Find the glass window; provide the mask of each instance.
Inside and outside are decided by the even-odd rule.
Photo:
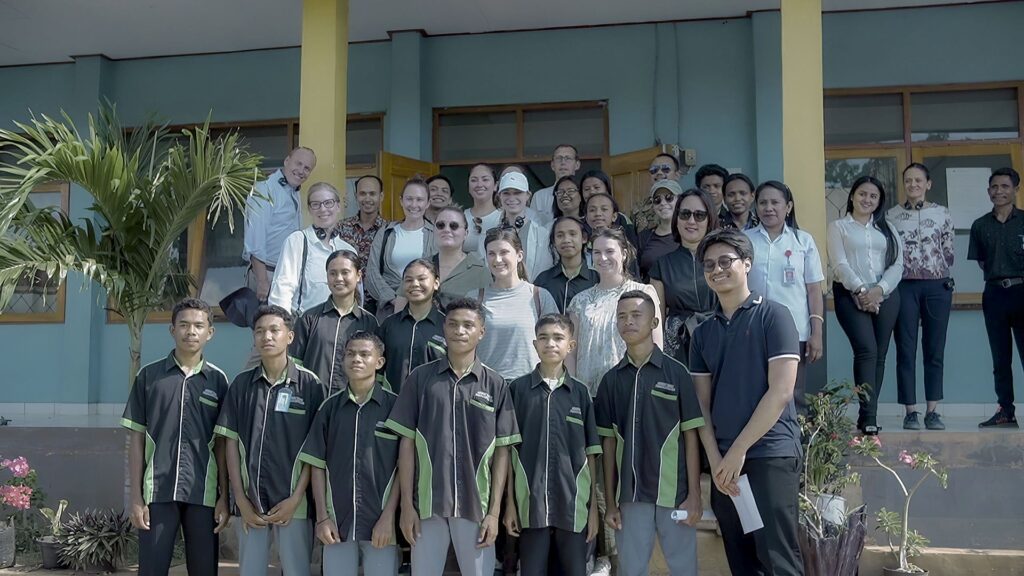
[[[841,145],[871,143],[891,143],[903,141],[903,110],[901,94],[879,94],[873,95],[827,96],[824,100],[825,145]]]
[[[52,316],[54,320],[60,321],[63,314],[64,299],[61,295],[59,281],[38,270],[33,274],[23,276],[18,282],[11,300],[3,311],[4,315],[14,314],[23,315],[43,315]],[[29,199],[36,208],[57,207],[67,214],[67,201],[68,185],[64,183],[42,185],[31,193]]]
[[[528,157],[540,157],[549,158],[555,146],[564,143],[570,143],[576,146],[581,157],[603,156],[605,149],[604,107],[596,107],[544,110],[525,110],[523,116],[524,145],[523,156]]]
[[[383,132],[381,118],[377,118],[357,119],[349,120],[347,125],[346,140],[346,164],[351,165],[375,165],[377,156],[383,145]]]
[[[262,167],[267,168],[275,168],[280,167],[291,148],[288,141],[288,129],[286,124],[258,126],[245,126],[237,128],[224,127],[211,129],[211,136],[217,137],[231,130],[237,130],[244,140],[250,152],[259,154],[263,156]]]
[[[496,112],[492,113],[462,113],[440,114],[438,122],[438,136],[439,144],[438,157],[440,161],[462,161],[482,159],[505,159],[517,157],[517,124],[515,112]]]
[[[244,223],[242,210],[237,210],[234,214],[234,231],[230,231],[226,214],[222,215],[217,224],[210,228],[207,222],[204,236],[202,264],[198,276],[200,298],[214,306],[226,295],[245,285],[245,274],[249,263],[241,258],[244,246]]]
[[[911,128],[913,141],[945,141],[1017,138],[1019,134],[1017,92],[1015,88],[992,90],[969,90],[911,94]]]
[[[829,222],[845,216],[850,187],[857,178],[864,175],[874,176],[882,183],[886,194],[886,208],[894,206],[898,198],[898,185],[902,167],[898,163],[897,156],[868,156],[860,158],[826,159],[825,179],[826,189],[826,218]]]

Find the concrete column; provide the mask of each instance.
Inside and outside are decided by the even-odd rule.
[[[340,188],[345,185],[347,112],[348,26],[349,0],[303,0],[302,36],[300,78],[300,144],[315,150],[318,165],[310,177],[310,182],[327,181]]]
[[[385,142],[385,149],[392,153],[424,160],[426,156],[420,145],[424,141],[425,114],[422,104],[422,66],[424,45],[422,31],[404,31],[391,34],[391,71],[390,94],[387,115],[384,122],[386,131]]]
[[[752,56],[754,63],[755,85],[756,143],[756,181],[783,178],[782,130],[782,68],[780,44],[781,28],[779,12],[757,12],[752,15]]]

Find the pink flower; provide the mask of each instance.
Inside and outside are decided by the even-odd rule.
[[[873,442],[876,447],[881,447],[881,442],[878,436],[871,436],[871,438]]]
[[[849,445],[852,447],[858,447],[860,446],[862,442],[862,438],[860,437],[854,437],[849,441]]]
[[[26,477],[31,471],[29,465],[24,457],[19,457],[13,460],[6,459],[0,462],[0,466],[9,470],[13,476],[20,478]]]
[[[30,508],[31,502],[32,489],[27,486],[0,486],[0,499],[3,503],[16,509],[23,510]]]
[[[916,458],[905,450],[901,450],[898,456],[899,461],[912,467],[916,465]]]

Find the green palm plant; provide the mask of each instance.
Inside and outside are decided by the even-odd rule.
[[[129,385],[140,366],[143,326],[149,314],[188,294],[196,281],[174,255],[179,239],[200,216],[207,214],[211,226],[224,214],[233,231],[235,210],[241,209],[259,176],[260,157],[248,152],[236,132],[212,139],[207,125],[174,133],[150,120],[140,127],[126,131],[119,120],[114,106],[104,102],[96,115],[88,115],[89,132],[81,134],[67,113],[61,122],[45,116],[16,124],[17,131],[0,129],[0,311],[9,303],[19,280],[41,272],[63,283],[69,272],[76,272],[100,285],[106,292],[111,310],[123,317],[130,335]],[[38,184],[61,179],[80,186],[91,194],[90,217],[76,222],[55,208],[34,206],[28,195]]]

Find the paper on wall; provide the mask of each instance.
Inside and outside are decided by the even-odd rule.
[[[991,208],[990,200],[987,193],[988,179],[991,174],[992,170],[986,167],[959,167],[946,169],[946,176],[948,207],[956,230],[969,230],[976,219]]]
[[[739,490],[739,496],[730,496],[733,502],[738,514],[744,534],[748,534],[764,527],[763,521],[760,515],[750,486],[748,478],[746,474],[738,476],[737,483]]]

